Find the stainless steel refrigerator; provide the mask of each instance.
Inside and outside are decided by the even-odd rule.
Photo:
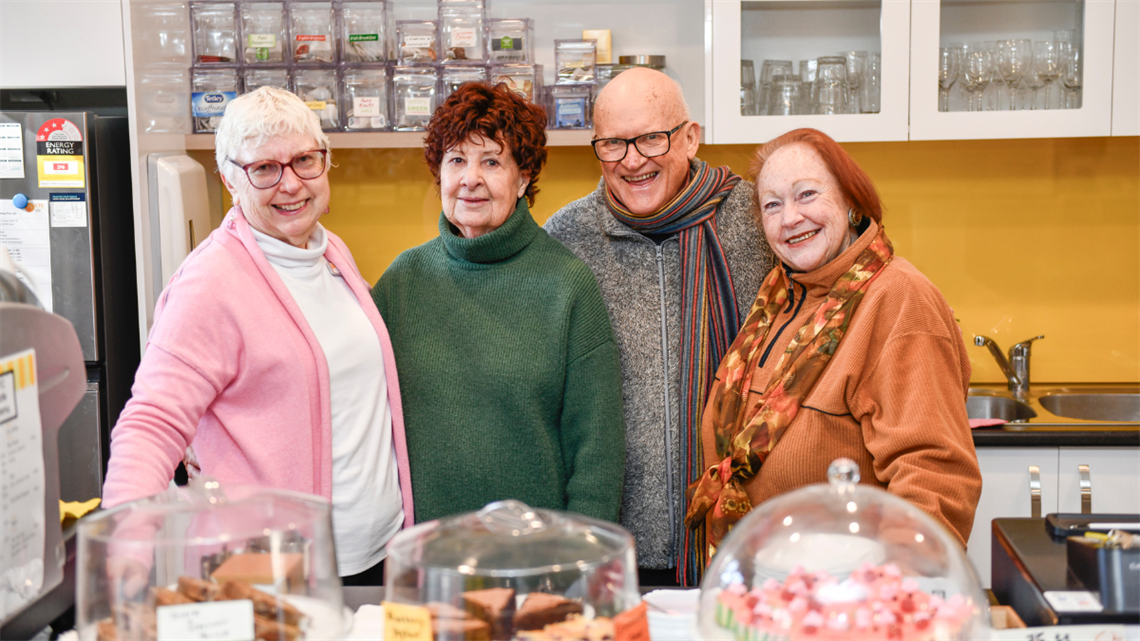
[[[0,111],[0,242],[28,275],[24,279],[47,309],[68,319],[77,331],[86,364],[87,393],[59,431],[60,499],[85,500],[99,496],[109,454],[109,433],[127,399],[140,356],[128,125],[126,117],[105,117],[89,111]]]

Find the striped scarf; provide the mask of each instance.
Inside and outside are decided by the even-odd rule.
[[[627,210],[607,188],[606,201],[612,215],[620,222],[642,233],[665,234],[679,232],[682,277],[681,296],[682,325],[680,344],[681,397],[681,457],[685,487],[697,480],[704,471],[700,437],[700,425],[707,395],[719,363],[739,330],[739,313],[730,269],[716,232],[715,216],[719,205],[742,179],[725,166],[713,168],[703,161],[693,160],[689,182],[672,201],[653,214],[639,216]],[[684,586],[696,585],[704,566],[704,531],[684,528],[684,545],[674,550],[678,579]]]

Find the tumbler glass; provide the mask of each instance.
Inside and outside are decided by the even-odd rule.
[[[848,95],[846,58],[842,56],[830,56],[817,59],[817,70],[816,81],[813,87],[811,96],[812,113],[823,115],[843,114],[848,112],[847,94]]]
[[[746,116],[757,115],[756,106],[756,78],[754,64],[752,60],[741,60],[741,115]]]
[[[772,86],[772,80],[775,75],[788,75],[792,73],[792,64],[790,60],[765,60],[762,65],[761,69],[758,89],[759,93],[757,101],[757,113],[766,115],[768,106],[768,99]]]
[[[767,115],[778,116],[785,116],[800,113],[800,81],[797,75],[781,74],[773,77],[773,85],[770,96]]]
[[[870,54],[868,59],[866,80],[863,85],[863,92],[865,99],[862,103],[862,113],[879,113],[881,109],[881,76],[882,62],[880,53],[876,52]]]

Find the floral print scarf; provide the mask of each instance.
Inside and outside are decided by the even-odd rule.
[[[717,374],[722,383],[709,401],[708,411],[713,411],[716,449],[720,463],[712,466],[687,489],[691,496],[685,522],[690,529],[708,523],[709,544],[707,552],[710,558],[725,535],[752,507],[742,484],[754,476],[798,412],[803,401],[821,376],[847,330],[856,309],[870,284],[893,257],[893,248],[882,228],[846,273],[839,278],[812,317],[798,330],[776,366],[770,381],[754,408],[748,412],[752,378],[758,370],[762,349],[772,324],[787,300],[789,286],[782,266],[775,267],[765,279],[743,327],[720,364]]]

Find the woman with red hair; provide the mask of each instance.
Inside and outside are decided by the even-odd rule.
[[[825,482],[829,462],[843,456],[859,463],[861,482],[877,485],[927,511],[964,544],[968,539],[982,485],[965,409],[971,366],[951,309],[936,287],[905,259],[896,255],[882,227],[882,206],[871,180],[834,140],[814,129],[799,129],[783,135],[758,148],[752,170],[759,221],[780,264],[766,277],[745,324],[722,361],[703,416],[702,437],[707,472],[689,488],[694,496],[685,522],[691,527],[706,526],[713,549],[737,520],[762,501],[805,485]]]
[[[619,357],[610,322],[592,270],[537,225],[528,210],[534,201],[538,176],[546,159],[545,112],[501,85],[494,87],[473,83],[460,86],[435,113],[427,128],[424,156],[438,184],[443,205],[438,237],[398,256],[371,292],[390,333],[400,381],[417,523],[480,508],[492,501],[515,498],[535,507],[574,511],[596,518],[617,520],[621,500],[625,446]]]

